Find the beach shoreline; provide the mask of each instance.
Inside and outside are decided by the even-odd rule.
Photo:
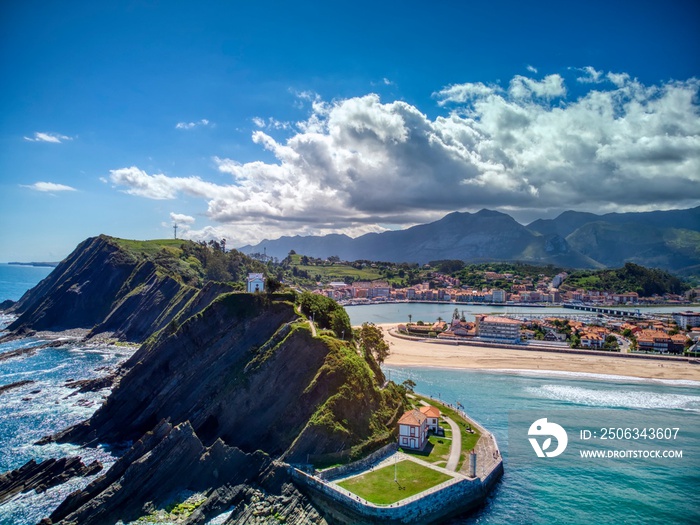
[[[430,367],[450,369],[484,370],[501,371],[505,373],[523,373],[556,372],[578,374],[593,374],[605,377],[615,376],[642,379],[684,381],[700,381],[700,365],[690,363],[684,360],[624,359],[614,355],[594,355],[559,353],[549,351],[525,350],[467,345],[447,345],[409,340],[392,336],[389,332],[389,328],[396,327],[395,323],[380,324],[391,352],[384,362],[384,366]]]

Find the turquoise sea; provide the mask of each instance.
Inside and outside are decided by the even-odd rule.
[[[412,378],[418,392],[463,405],[467,413],[495,434],[505,460],[505,474],[485,506],[470,517],[453,520],[453,524],[525,525],[536,524],[700,524],[700,382],[637,381],[619,377],[566,374],[544,374],[536,375],[473,371],[388,367],[386,371],[397,383]],[[65,380],[92,377],[126,358],[128,351],[115,347],[75,346],[42,350],[33,355],[0,362],[0,386],[28,378],[36,383],[0,395],[0,471],[19,467],[32,457],[41,459],[80,452],[71,445],[41,447],[31,444],[42,436],[89,417],[105,392],[68,397],[73,392],[64,386]],[[646,425],[679,427],[679,440],[662,445],[682,448],[683,458],[665,462],[644,460],[540,462],[524,457],[522,443],[514,441],[509,421],[523,413],[553,418],[563,410],[590,426],[638,420]],[[0,525],[32,524],[49,514],[66,494],[84,485],[88,480],[75,480],[42,494],[24,494],[0,506]],[[17,297],[49,272],[26,267],[5,268],[0,264],[0,300]],[[371,307],[355,307],[351,312],[352,321],[394,322],[392,313]],[[107,449],[88,450],[86,459],[99,458],[109,465],[113,458]],[[0,353],[22,346],[38,345],[39,341],[25,340],[0,345]]]

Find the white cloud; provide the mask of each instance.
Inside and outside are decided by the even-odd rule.
[[[211,124],[209,120],[205,119],[200,120],[195,122],[178,122],[175,127],[176,129],[185,130],[190,130],[196,127],[208,126]]]
[[[280,143],[261,130],[254,131],[251,139],[275,155],[276,162],[243,162],[217,157],[213,159],[220,172],[231,175],[230,184],[210,183],[197,177],[172,177],[162,174],[150,175],[135,167],[112,170],[109,180],[132,194],[155,199],[175,199],[180,193],[206,200],[206,214],[213,226],[190,232],[191,236],[215,235],[228,238],[233,245],[284,235],[342,232],[351,235],[383,230],[383,225],[406,225],[433,220],[449,211],[487,207],[506,209],[511,213],[570,208],[593,211],[694,206],[700,202],[700,113],[697,100],[700,83],[696,78],[647,87],[623,74],[615,74],[621,85],[592,91],[568,102],[562,77],[552,74],[539,81],[517,76],[510,82],[508,91],[478,83],[449,86],[435,94],[439,104],[454,104],[454,111],[432,119],[407,102],[382,103],[376,94],[329,102],[309,93],[312,109],[308,119],[297,125],[299,131]]]
[[[529,72],[534,73],[538,73],[538,69],[531,65],[527,65],[526,68]]]
[[[567,95],[563,79],[559,74],[547,75],[543,80],[539,81],[526,77],[517,74],[511,81],[509,88],[509,93],[512,97],[521,99],[530,98],[533,96],[548,99],[560,97]]]
[[[626,84],[630,81],[630,76],[626,73],[617,73],[609,72],[605,77],[619,88],[623,87]]]
[[[291,123],[284,121],[280,121],[271,117],[266,120],[262,118],[258,117],[253,117],[251,120],[256,127],[263,129],[276,129],[274,130],[284,129],[286,130],[292,127]]]
[[[76,188],[69,186],[61,184],[49,182],[37,182],[30,185],[20,185],[23,187],[29,188],[36,191],[53,193],[54,192],[77,191]]]
[[[584,75],[576,79],[578,82],[587,84],[592,83],[599,83],[603,81],[602,79],[603,71],[596,70],[596,69],[590,66],[587,66],[583,68],[574,68],[584,73]]]
[[[169,177],[163,174],[150,175],[136,167],[129,167],[110,171],[109,180],[113,185],[126,187],[125,193],[157,200],[175,199],[178,193],[184,193],[192,196],[204,198],[213,198],[219,195],[236,198],[241,196],[234,186],[228,188],[228,192],[222,193],[222,187],[216,184],[204,181],[197,177],[180,178],[176,177]]]
[[[33,137],[24,136],[24,139],[31,142],[63,143],[63,141],[72,140],[72,137],[55,133],[35,132]]]
[[[474,99],[485,97],[501,91],[500,87],[494,86],[488,86],[480,82],[475,83],[468,83],[451,85],[433,94],[434,97],[438,98],[438,105],[443,106],[449,103],[464,103]]]
[[[185,224],[189,225],[195,223],[195,218],[186,214],[182,214],[171,212],[170,217],[171,221],[176,223],[179,225],[185,225]]]

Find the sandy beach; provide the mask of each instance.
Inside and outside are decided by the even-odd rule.
[[[686,361],[667,361],[626,358],[611,356],[569,354],[472,346],[458,346],[410,341],[391,336],[388,332],[395,324],[381,324],[391,353],[385,361],[385,365],[473,369],[527,370],[540,371],[557,371],[625,376],[652,379],[700,381],[700,364],[691,364]]]

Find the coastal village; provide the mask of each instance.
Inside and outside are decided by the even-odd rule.
[[[547,346],[554,349],[573,348],[610,351],[673,354],[697,354],[700,340],[700,313],[682,310],[700,291],[693,288],[682,295],[670,294],[642,298],[635,292],[620,293],[582,290],[559,290],[569,275],[560,273],[550,278],[540,274],[537,279],[519,277],[513,274],[486,271],[483,278],[488,282],[510,283],[509,289],[490,287],[473,288],[462,284],[459,279],[439,272],[430,273],[428,281],[408,287],[398,289],[385,280],[329,283],[316,288],[315,293],[326,295],[345,305],[379,304],[390,302],[431,302],[455,305],[452,319],[416,319],[397,326],[397,333],[414,337],[433,338],[444,341],[513,345]],[[475,315],[473,321],[465,318],[469,305],[503,307],[529,307],[535,312],[527,315]],[[666,316],[646,315],[643,307],[651,305],[678,306],[678,311]],[[572,315],[547,314],[546,306],[558,306],[572,309]]]

